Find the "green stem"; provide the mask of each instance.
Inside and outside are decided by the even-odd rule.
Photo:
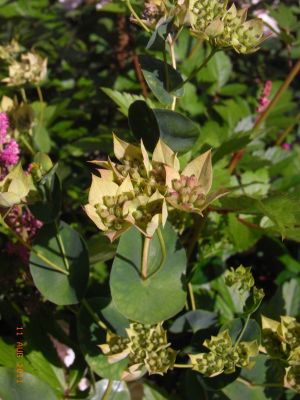
[[[108,330],[107,326],[100,320],[96,314],[92,309],[86,299],[82,299],[82,303],[89,313],[93,319],[101,329]]]
[[[242,337],[245,332],[249,322],[251,315],[252,314],[248,314],[244,325],[234,345],[234,350],[235,350],[239,343],[242,338]]]
[[[175,41],[173,41],[171,36],[169,33],[168,37],[167,37],[170,49],[170,53],[172,62],[172,66],[174,69],[175,71],[177,68],[176,57],[175,53],[175,49],[174,47]],[[176,107],[176,96],[173,96],[173,100],[172,104],[171,109],[172,110],[174,111]]]
[[[102,400],[108,400],[113,388],[113,382],[114,381],[110,380],[108,381],[108,385],[103,395]]]
[[[192,311],[195,311],[196,309],[196,304],[194,295],[193,290],[192,284],[189,281],[188,286],[188,290],[190,298],[191,305]]]
[[[24,103],[27,103],[27,98],[26,93],[24,88],[21,88],[20,90],[22,98]]]
[[[199,71],[205,67],[218,50],[219,49],[213,48],[212,48],[209,54],[198,68],[195,69],[188,78],[187,78],[178,86],[175,88],[178,89],[180,88],[190,81],[197,75]]]
[[[126,0],[127,5],[129,9],[139,23],[145,30],[146,32],[150,32],[150,30],[139,17],[138,15],[133,8],[131,4],[130,0]]]
[[[143,280],[147,279],[148,273],[148,258],[150,246],[151,238],[147,237],[145,237],[144,242],[142,260],[141,271],[141,275]]]
[[[28,150],[29,151],[31,155],[35,155],[35,152],[33,148],[27,140],[24,135],[23,133],[21,136],[20,134],[20,139]]]
[[[64,245],[61,237],[59,231],[59,227],[56,221],[55,224],[55,225],[57,233],[57,238],[61,253],[62,253],[64,264],[65,266],[67,271],[69,271],[70,267],[66,254]]]
[[[39,100],[41,103],[44,103],[44,100],[41,88],[39,87],[41,86],[36,86],[37,91]]]
[[[62,273],[69,276],[69,272],[60,267],[51,261],[38,251],[36,250],[19,236],[15,233],[13,229],[7,224],[5,222],[1,216],[0,222],[16,239],[19,242],[30,251],[33,253],[46,264],[56,271]]]

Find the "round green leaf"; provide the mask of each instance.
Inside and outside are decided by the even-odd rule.
[[[121,237],[112,269],[110,279],[110,287],[113,300],[118,310],[129,319],[146,324],[154,324],[170,318],[178,313],[184,306],[186,300],[185,283],[186,256],[184,249],[179,245],[177,234],[169,223],[166,225],[162,233],[164,238],[166,250],[166,256],[165,261],[158,270],[162,257],[161,248],[157,235],[154,235],[150,245],[148,261],[148,277],[145,281],[141,279],[140,271],[143,247],[143,236],[133,227]]]
[[[109,364],[105,355],[103,355],[98,345],[102,344],[106,342],[106,331],[100,327],[97,321],[102,321],[114,332],[122,336],[125,336],[125,328],[129,326],[128,320],[119,313],[110,299],[104,298],[94,298],[86,300],[93,313],[93,317],[84,305],[81,306],[77,322],[78,335],[80,346],[86,361],[95,373],[108,379],[120,379],[123,372],[127,365],[127,361],[126,359],[113,364]]]
[[[114,380],[112,383],[112,389],[108,397],[107,396],[107,400],[130,400],[131,398],[130,393],[125,382],[123,381]],[[96,393],[89,398],[89,400],[102,400],[105,392],[107,388],[109,382],[108,379],[103,379],[99,381],[98,381],[95,386]]]
[[[47,384],[31,374],[23,371],[22,377],[18,374],[18,380],[22,380],[22,382],[17,383],[16,373],[15,369],[0,367],[0,398],[4,400],[40,400],[41,398],[44,400],[57,400],[57,397],[52,390]]]
[[[89,261],[88,254],[85,243],[77,232],[67,224],[61,221],[59,225],[53,223],[44,225],[39,232],[35,239],[33,248],[30,255],[30,271],[36,286],[45,298],[58,305],[77,304],[84,295],[88,281],[89,271]],[[68,275],[56,270],[54,266],[66,272],[69,267]]]
[[[176,90],[177,87],[181,85],[183,81],[181,75],[170,65],[162,61],[149,56],[140,56],[139,60],[144,77],[148,85],[155,96],[162,104],[167,105],[172,105],[173,99],[174,96],[179,97],[183,96],[184,92],[183,86]]]
[[[200,134],[200,130],[198,125],[188,118],[181,114],[170,110],[160,109],[153,109],[159,128],[160,136],[175,152],[184,152],[189,150],[192,148]]]

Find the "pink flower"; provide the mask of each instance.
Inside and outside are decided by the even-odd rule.
[[[0,112],[0,144],[2,144],[6,142],[7,130],[8,132],[9,124],[9,120],[7,114],[3,112]]]
[[[284,143],[281,145],[282,149],[283,149],[287,151],[290,151],[292,147],[291,145],[287,143]]]
[[[18,143],[13,139],[11,139],[8,143],[4,144],[2,151],[0,151],[0,160],[6,167],[9,166],[17,164],[19,159],[20,149]]]

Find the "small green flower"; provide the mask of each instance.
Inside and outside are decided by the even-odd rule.
[[[248,291],[254,286],[255,282],[253,276],[251,272],[251,267],[245,267],[241,264],[238,268],[234,269],[235,268],[230,268],[230,270],[227,270],[225,274],[225,282],[228,287],[236,286],[237,290],[243,293]]]
[[[209,339],[205,340],[203,344],[206,348],[210,350],[208,353],[190,354],[189,356],[194,370],[195,370],[209,377],[213,377],[222,373],[229,374],[235,371],[236,367],[251,368],[255,364],[253,359],[257,356],[259,347],[257,341],[247,342],[241,342],[234,346],[228,331],[228,329],[223,331],[219,332],[217,336],[213,336]]]
[[[136,322],[131,324],[126,330],[127,338],[122,338],[110,332],[107,337],[107,343],[99,346],[105,355],[107,355],[109,362],[116,362],[128,357],[128,368],[123,375],[123,379],[130,380],[137,379],[147,371],[150,374],[158,374],[162,375],[174,366],[177,352],[171,349],[167,339],[167,333],[163,328],[161,323],[157,325],[144,325]]]
[[[31,176],[25,173],[22,168],[20,162],[6,175],[4,179],[0,181],[0,207],[6,208],[11,207],[15,205],[21,204],[26,202],[26,196],[29,194],[30,190],[35,190]]]

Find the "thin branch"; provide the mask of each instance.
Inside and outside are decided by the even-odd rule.
[[[101,329],[108,330],[107,326],[101,321],[97,315],[93,310],[86,299],[84,299],[83,298],[82,303],[89,313],[90,315],[97,324]]]

